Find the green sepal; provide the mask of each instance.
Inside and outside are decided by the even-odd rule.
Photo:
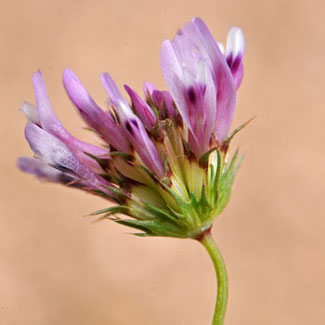
[[[84,152],[85,154],[97,162],[101,168],[105,171],[109,171],[110,167],[110,158],[108,155],[107,158],[101,158],[86,152]],[[109,156],[109,153],[108,154]]]
[[[132,155],[122,152],[116,151],[112,151],[108,154],[113,157],[116,156],[121,158],[125,160],[126,161],[133,161],[134,157]]]
[[[99,210],[91,213],[90,216],[100,215],[101,214],[105,214],[105,216],[107,216],[118,213],[126,213],[126,212],[128,208],[129,207],[125,206],[117,205],[119,206],[115,206]]]
[[[190,146],[186,140],[184,139],[182,139],[184,149],[185,153],[189,160],[191,160],[195,159],[195,155],[192,150]]]
[[[92,190],[92,194],[93,193],[100,196],[114,201],[115,202],[119,203],[119,199],[102,191],[100,190]]]
[[[206,189],[205,185],[203,185],[201,195],[199,200],[198,201],[194,195],[192,198],[192,204],[195,209],[196,210],[199,217],[202,221],[209,219],[208,217],[212,208],[211,205],[208,200],[207,196]]]
[[[186,219],[190,211],[191,205],[191,201],[186,201],[181,198],[169,187],[162,183],[163,187],[170,193],[176,202],[180,210],[181,214],[177,214],[180,216],[181,215],[185,216],[182,218]]]
[[[118,200],[120,202],[125,201],[128,197],[129,199],[129,194],[124,191],[126,190],[112,186],[106,186],[108,185],[104,186],[115,195],[115,200]]]
[[[217,188],[219,183],[220,177],[224,164],[224,157],[222,153],[218,150],[217,152],[218,162],[216,173],[214,181],[214,187]]]
[[[134,164],[134,166],[138,168],[138,169],[142,171],[147,175],[155,182],[157,182],[157,178],[156,177],[148,168],[141,164]]]
[[[221,147],[222,151],[226,152],[228,149],[230,143],[233,137],[240,131],[245,127],[253,120],[256,118],[256,115],[254,116],[244,123],[242,124],[233,131],[231,133],[223,142]]]
[[[211,208],[210,204],[207,199],[205,186],[202,187],[201,195],[199,199],[197,199],[193,192],[190,195],[190,200],[185,200],[181,198],[169,187],[165,186],[165,188],[172,196],[176,202],[180,210],[179,212],[174,211],[169,207],[170,210],[186,225],[188,233],[187,236],[192,236],[189,234],[200,232],[200,229],[206,229],[206,222],[209,222],[210,218],[209,219]]]
[[[170,169],[167,158],[164,154],[163,161],[163,168],[165,173],[168,174],[170,170]]]
[[[116,175],[109,174],[107,173],[108,174],[100,173],[102,174],[97,174],[101,177],[110,183],[112,183],[117,185],[121,187],[123,186],[123,183],[122,178],[121,178]]]
[[[243,155],[241,158],[237,163],[238,157],[238,150],[237,150],[234,155],[230,163],[227,167],[226,171],[222,174],[219,181],[218,192],[218,198],[216,208],[216,214],[220,214],[226,206],[229,200],[234,179],[243,160]]]
[[[138,220],[126,219],[122,219],[120,220],[115,220],[117,223],[128,226],[132,228],[133,228],[144,231],[144,233],[154,236],[173,237],[187,237],[185,231],[181,232],[179,228],[176,226],[174,226],[168,222],[162,222],[160,221],[158,222],[154,220]]]
[[[122,220],[118,220],[114,221],[116,222],[123,225],[140,230],[144,231],[146,233],[150,232],[149,231],[147,228],[140,224],[139,225],[139,220],[125,219],[120,219]]]
[[[217,150],[217,147],[212,147],[214,148],[209,149],[207,152],[203,154],[199,160],[199,163],[200,167],[204,168],[205,170],[208,166],[208,163],[210,154],[216,150]]]
[[[134,233],[132,234],[138,237],[156,237],[156,235],[147,233]]]
[[[217,150],[217,168],[215,173],[213,177],[213,179],[210,190],[213,198],[212,201],[214,205],[216,205],[218,200],[219,194],[219,184],[221,175],[224,167],[225,161],[224,162],[225,156],[226,155],[219,150]]]
[[[143,203],[148,211],[152,213],[159,219],[165,221],[169,221],[179,225],[180,223],[182,226],[186,226],[186,223],[176,214],[171,210],[169,211],[173,213],[168,213],[168,211],[157,208],[149,203],[145,202],[143,202]]]

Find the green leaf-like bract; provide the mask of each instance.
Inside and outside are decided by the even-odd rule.
[[[202,170],[204,177],[200,191],[191,192],[187,188],[187,194],[180,195],[179,189],[173,187],[173,178],[166,180],[166,178],[159,180],[152,175],[152,173],[145,167],[140,165],[136,166],[145,173],[152,181],[149,185],[139,184],[134,184],[126,191],[113,187],[109,187],[109,190],[113,192],[114,196],[119,198],[120,205],[101,210],[94,213],[91,215],[103,215],[103,218],[112,218],[111,216],[115,214],[122,214],[132,217],[128,219],[120,218],[112,219],[116,222],[141,231],[141,233],[136,233],[137,236],[163,236],[183,238],[196,238],[211,226],[216,217],[222,212],[228,203],[235,176],[241,163],[242,159],[238,160],[238,151],[236,151],[229,163],[226,160],[226,153],[218,148],[214,147],[201,157],[199,162],[194,160],[189,163],[188,168],[195,168],[194,171],[200,170],[193,180],[198,181]],[[141,188],[146,190],[142,192]]]

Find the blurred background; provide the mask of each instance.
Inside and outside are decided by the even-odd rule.
[[[98,143],[97,139],[82,129],[84,125],[66,95],[61,80],[63,69],[68,67],[73,69],[102,107],[107,96],[99,80],[100,72],[109,71],[120,86],[125,82],[141,92],[143,81],[150,80],[160,88],[166,89],[160,70],[160,45],[164,39],[173,37],[178,28],[195,16],[202,16],[217,40],[225,42],[227,30],[233,25],[239,25],[244,31],[246,38],[245,77],[240,89],[234,127],[257,114],[257,119],[238,135],[233,145],[245,153],[245,161],[238,175],[228,208],[215,223],[214,236],[224,255],[229,273],[230,293],[226,324],[264,325],[273,324],[325,324],[325,223],[323,202],[325,169],[324,130],[325,110],[324,106],[325,46],[324,2],[307,0],[245,0],[196,1],[191,0],[139,1],[0,0],[0,83],[1,113],[0,139],[1,143],[0,178],[0,324],[27,324],[99,324],[148,324],[199,325],[210,324],[214,306],[216,290],[215,275],[207,254],[199,244],[190,240],[138,238],[129,234],[132,230],[108,221],[94,224],[84,215],[107,206],[107,201],[71,189],[44,183],[18,171],[16,163],[17,156],[32,156],[23,134],[25,118],[18,110],[24,100],[34,102],[31,75],[39,68],[43,70],[53,107],[63,123],[76,137]]]

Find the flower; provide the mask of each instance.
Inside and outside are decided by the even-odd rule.
[[[236,27],[231,28],[228,34],[226,49],[214,39],[204,22],[199,18],[195,18],[179,31],[172,41],[166,40],[161,45],[161,68],[169,91],[160,91],[150,82],[144,84],[145,100],[127,85],[123,86],[131,101],[125,100],[109,73],[102,74],[101,80],[109,97],[106,111],[98,106],[76,75],[69,69],[64,70],[63,83],[69,97],[90,129],[98,135],[104,144],[100,147],[80,141],[71,135],[60,122],[52,109],[41,72],[37,71],[33,78],[36,106],[26,102],[20,108],[28,120],[25,130],[25,136],[36,158],[19,157],[18,166],[22,171],[33,174],[42,180],[59,183],[88,191],[114,202],[114,206],[92,213],[140,230],[140,236],[166,236],[184,238],[198,238],[211,227],[214,220],[224,209],[228,201],[233,181],[238,168],[237,151],[228,162],[228,147],[231,139],[243,126],[228,135],[235,109],[237,90],[243,78],[243,60],[245,43],[242,31]]]

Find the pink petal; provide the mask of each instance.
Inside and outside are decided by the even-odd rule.
[[[127,85],[123,85],[126,91],[130,97],[135,109],[138,116],[148,130],[151,130],[154,126],[156,122],[157,119],[153,112],[146,102],[134,91]]]
[[[125,121],[124,125],[128,136],[129,141],[131,142],[140,158],[148,169],[159,178],[164,177],[164,170],[162,161],[160,156],[155,146],[148,136],[147,132],[138,118],[135,116]]]
[[[104,73],[101,77],[104,87],[108,93],[112,102],[115,106],[122,126],[128,139],[143,162],[145,166],[151,170],[156,176],[161,177],[164,175],[163,164],[158,152],[156,148],[150,139],[141,121],[134,113],[120,93],[115,83],[108,73]]]
[[[108,94],[110,98],[110,100],[114,106],[118,106],[119,102],[123,102],[127,104],[125,100],[118,89],[118,88],[111,76],[106,72],[101,75],[101,80],[105,89]]]
[[[175,52],[171,43],[169,40],[165,40],[162,44],[161,51],[161,66],[162,72],[168,87],[170,93],[183,119],[190,131],[194,134],[185,97],[184,95],[185,89],[185,84],[183,78],[183,72]]]
[[[84,119],[89,126],[97,131],[103,138],[107,142],[117,150],[128,153],[130,149],[127,139],[123,135],[119,126],[114,121],[111,115],[103,111],[94,101],[88,92],[78,78],[70,69],[65,69],[63,76],[63,82],[68,95],[77,108]]]
[[[216,85],[217,93],[217,114],[216,119],[217,121],[215,131],[216,137],[221,144],[226,138],[230,128],[234,113],[236,101],[236,93],[235,86],[232,75],[224,57],[220,50],[218,45],[205,24],[200,18],[194,18],[193,23],[195,27],[197,40],[199,42],[206,52],[211,61],[214,75],[214,81]]]
[[[54,136],[32,123],[27,123],[25,130],[25,136],[31,148],[38,158],[47,164],[62,171],[71,173],[76,175],[86,182],[90,188],[104,191],[106,186],[110,184],[100,177],[88,167],[80,162],[64,143]]]

